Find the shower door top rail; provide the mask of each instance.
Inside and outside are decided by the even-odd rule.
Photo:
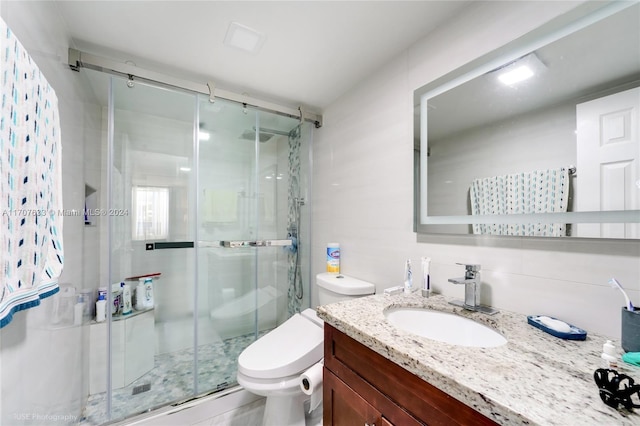
[[[266,101],[218,88],[212,89],[214,85],[210,83],[203,84],[170,76],[154,71],[144,69],[131,64],[118,62],[113,60],[77,50],[73,48],[68,48],[68,64],[72,70],[79,71],[81,67],[98,71],[116,74],[131,78],[135,77],[139,79],[153,82],[194,92],[208,95],[212,98],[216,97],[239,103],[249,105],[264,110],[314,123],[316,128],[322,127],[323,119],[322,115],[310,112],[301,106],[297,108],[293,108]],[[215,94],[211,92],[215,89]]]

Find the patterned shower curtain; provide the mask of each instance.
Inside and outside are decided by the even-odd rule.
[[[63,265],[62,230],[61,146],[58,104],[56,94],[25,49],[4,22],[0,19],[0,212],[1,216],[0,233],[0,271],[2,279],[0,290],[0,327],[7,325],[15,312],[39,305],[41,299],[54,294],[58,291],[58,281]]]

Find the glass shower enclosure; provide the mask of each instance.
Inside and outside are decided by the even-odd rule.
[[[91,348],[94,360],[104,359],[104,364],[91,369],[91,382],[86,424],[99,424],[234,387],[238,354],[258,337],[283,322],[294,313],[310,306],[310,220],[308,207],[312,126],[294,118],[218,98],[213,103],[206,95],[111,77],[108,116],[108,158],[105,176],[108,186],[108,286],[107,319],[91,325]]]

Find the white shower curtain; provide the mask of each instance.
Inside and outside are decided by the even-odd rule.
[[[15,312],[39,305],[42,298],[55,294],[58,290],[58,279],[63,267],[62,229],[61,144],[57,96],[33,60],[2,19],[0,19],[0,207],[1,211],[0,252],[0,271],[2,279],[0,290],[0,327],[7,325]]]

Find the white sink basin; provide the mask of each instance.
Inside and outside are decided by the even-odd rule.
[[[405,331],[434,340],[460,346],[477,347],[496,347],[506,344],[507,340],[499,333],[484,325],[467,318],[448,313],[426,309],[401,307],[388,309],[384,314],[388,321],[396,327]]]

